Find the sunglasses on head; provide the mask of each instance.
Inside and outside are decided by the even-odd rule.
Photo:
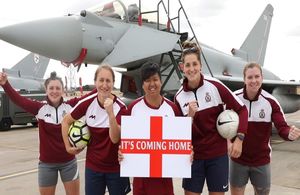
[[[196,53],[200,50],[196,47],[190,47],[192,48],[187,48],[183,50],[183,54],[192,53]]]

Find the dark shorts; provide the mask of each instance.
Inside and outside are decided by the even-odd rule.
[[[130,192],[131,191],[129,178],[127,177],[120,177],[120,173],[103,173],[94,171],[86,167],[85,172],[85,194],[88,195],[104,195],[106,187],[107,187],[110,195],[124,195]]]
[[[62,182],[66,182],[73,181],[79,178],[79,171],[77,165],[77,161],[78,160],[74,159],[70,161],[65,163],[45,163],[40,161],[38,167],[38,179],[39,185],[40,187],[44,187],[55,186],[57,183],[58,177],[58,173],[60,173],[60,175]]]
[[[248,166],[237,163],[231,160],[230,163],[230,184],[234,187],[243,187],[247,184],[249,179],[250,179],[251,183],[253,186],[265,189],[269,189],[271,186],[271,175],[270,164],[265,165],[261,166],[253,167]]]
[[[192,192],[198,193],[202,193],[203,187],[206,179],[206,181],[209,192],[227,192],[228,190],[228,174],[229,166],[227,153],[226,155],[218,157],[212,159],[202,160],[194,160],[192,166],[192,177],[190,178],[185,178],[183,179],[183,183],[182,185],[185,190]]]

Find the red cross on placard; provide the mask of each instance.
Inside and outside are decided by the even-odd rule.
[[[162,171],[162,152],[158,150],[154,150],[151,154],[150,152],[150,177],[161,177]],[[150,140],[157,141],[162,141],[162,117],[151,117],[150,120]]]
[[[135,154],[150,154],[150,177],[162,177],[162,155],[165,154],[190,154],[191,152],[191,148],[178,150],[174,149],[169,149],[169,148],[165,150],[161,149],[141,149],[133,148],[135,149],[126,148],[122,148],[121,151],[124,154],[128,153]],[[122,139],[121,142],[131,142],[135,145],[139,142],[143,141],[160,142],[165,142],[166,145],[176,142],[178,143],[191,144],[191,140],[177,140],[163,139],[163,117],[157,116],[154,116],[150,117],[150,139]]]

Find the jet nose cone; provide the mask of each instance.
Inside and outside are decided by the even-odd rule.
[[[82,29],[80,21],[75,17],[59,17],[57,18],[47,19],[23,23],[0,28],[0,39],[12,44],[33,52],[46,56],[50,58],[68,62],[74,61],[79,55],[81,51],[82,47]]]

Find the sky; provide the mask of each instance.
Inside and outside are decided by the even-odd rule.
[[[274,7],[274,15],[272,21],[264,67],[271,71],[284,80],[300,80],[300,64],[298,59],[300,48],[300,13],[298,10],[300,6],[300,1],[296,0],[193,0],[181,0],[182,3],[196,34],[199,41],[208,45],[216,49],[229,54],[232,48],[239,48],[268,3]],[[69,13],[77,13],[84,9],[88,8],[102,2],[107,2],[107,0],[30,0],[23,1],[14,0],[0,2],[0,27],[22,22],[52,17],[57,17],[65,15]],[[51,60],[45,76],[48,77],[53,70],[57,71],[59,76],[63,77],[75,74],[76,83],[78,83],[78,78],[82,76],[83,84],[93,84],[93,77],[89,76],[93,74],[97,66],[89,65],[87,68],[82,66],[79,72],[65,68],[57,61]],[[28,54],[29,52],[2,41],[0,39],[0,68],[10,68]],[[150,3],[155,1],[143,0],[141,5]],[[173,2],[178,0],[169,0]],[[138,4],[138,0],[134,1]]]

